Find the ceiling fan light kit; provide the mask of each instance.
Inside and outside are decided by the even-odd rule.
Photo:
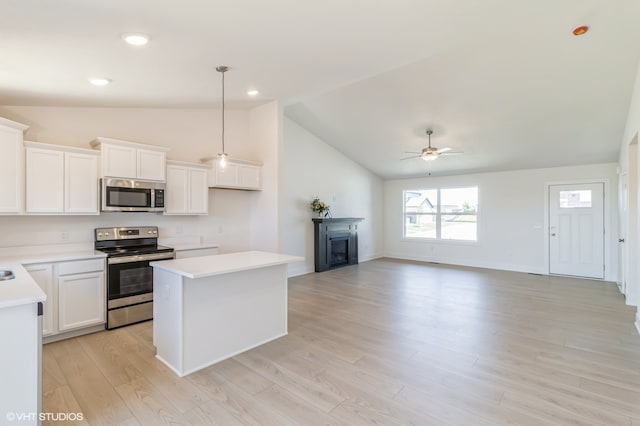
[[[431,142],[430,138],[433,133],[433,130],[427,128],[426,133],[428,136],[428,147],[422,149],[421,153],[413,152],[406,152],[409,153],[418,154],[418,155],[411,157],[401,159],[404,160],[419,157],[426,161],[432,161],[436,159],[442,155],[453,155],[462,154],[462,152],[451,152],[451,148],[447,147],[439,148],[431,146]]]

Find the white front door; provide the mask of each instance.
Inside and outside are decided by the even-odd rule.
[[[555,274],[604,279],[604,183],[599,183],[582,184],[549,185],[549,274]]]

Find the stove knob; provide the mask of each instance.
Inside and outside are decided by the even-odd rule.
[[[153,234],[157,234],[157,231],[155,230],[153,230]]]
[[[103,235],[100,231],[98,234],[98,237],[102,237]]]
[[[152,234],[152,231],[150,230],[146,231],[149,233],[147,234]]]

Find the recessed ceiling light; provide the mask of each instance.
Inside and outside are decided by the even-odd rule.
[[[126,33],[122,35],[123,40],[127,43],[134,46],[142,46],[146,45],[149,41],[149,36],[139,33]]]
[[[105,86],[112,82],[110,81],[112,80],[105,78],[101,78],[95,77],[97,78],[89,78],[88,81],[92,84],[96,86]]]
[[[250,96],[257,96],[259,93],[259,91],[254,89],[250,90],[248,90],[247,94]]]
[[[579,26],[575,28],[572,32],[574,36],[580,36],[585,34],[589,29],[589,27],[585,25],[581,26]]]

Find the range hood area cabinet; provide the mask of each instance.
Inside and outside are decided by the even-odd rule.
[[[0,214],[19,214],[24,212],[24,148],[23,143],[24,133],[28,128],[28,126],[0,117],[0,195]]]
[[[166,178],[166,153],[169,148],[155,146],[107,138],[99,137],[91,142],[91,146],[95,149],[100,149],[101,153],[101,171],[102,177],[137,179],[144,180],[165,182]]]
[[[31,214],[99,214],[98,205],[98,175],[99,153],[92,150],[25,141],[26,187],[26,213]]]
[[[221,168],[216,158],[205,158],[200,161],[210,165],[208,180],[208,186],[211,188],[217,188],[247,190],[258,191],[262,189],[262,164],[260,163],[243,160],[231,159],[227,160],[225,168]]]

